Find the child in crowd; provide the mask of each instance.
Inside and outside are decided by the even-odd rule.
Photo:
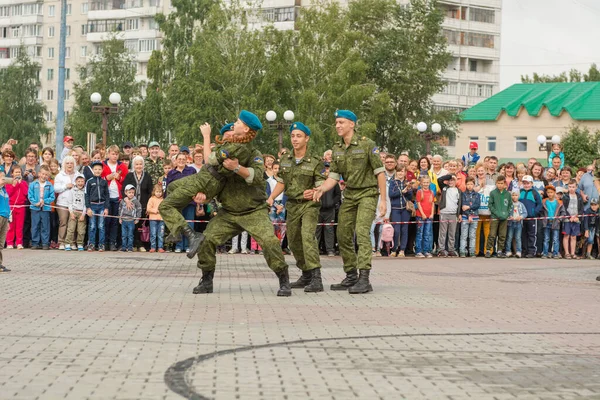
[[[154,185],[153,194],[149,200],[147,206],[147,213],[149,217],[150,239],[150,253],[157,251],[160,253],[164,253],[163,245],[164,235],[164,224],[158,208],[163,199],[163,191],[161,182]]]
[[[478,163],[480,159],[480,155],[477,153],[478,147],[478,146],[477,142],[472,141],[474,142],[470,142],[469,147],[470,152],[462,156],[462,161],[464,165],[467,169],[472,166],[474,166]]]
[[[52,202],[51,206],[50,215],[50,249],[58,249],[59,247],[58,239],[59,217],[57,211],[55,207],[55,202]],[[48,180],[54,188],[55,178],[60,171],[60,165],[58,159],[51,159],[48,164],[50,171],[50,175]]]
[[[542,221],[544,229],[544,240],[542,258],[548,258],[550,244],[552,244],[553,258],[557,259],[561,258],[560,253],[560,239],[559,241],[560,228],[562,220],[558,217],[564,216],[565,214],[562,201],[557,198],[556,194],[556,190],[554,186],[548,185],[545,190],[548,197],[543,200],[543,216],[546,218]]]
[[[467,240],[469,244],[469,249],[471,257],[476,257],[477,253],[476,244],[476,234],[479,217],[478,216],[478,211],[480,206],[481,198],[480,194],[474,191],[475,183],[474,177],[468,177],[466,181],[466,190],[462,194],[461,226],[460,249],[459,248],[460,257],[466,257],[467,253]],[[469,169],[474,171],[474,168]]]
[[[88,251],[94,251],[96,244],[96,230],[98,229],[98,243],[97,248],[100,252],[104,251],[105,232],[104,217],[108,215],[109,201],[108,184],[106,180],[102,179],[101,176],[103,169],[103,163],[100,161],[93,161],[91,166],[94,176],[86,182],[85,189],[85,201],[86,211],[89,218],[88,245]]]
[[[549,167],[550,165],[554,166],[552,162],[554,157],[559,156],[561,161],[559,169],[561,169],[564,167],[564,163],[565,157],[563,152],[562,151],[562,145],[558,143],[554,143],[553,145],[552,143],[552,151],[549,156],[548,159],[548,163]]]
[[[405,178],[406,174],[406,169],[403,165],[396,168],[396,174],[395,179],[391,179],[388,183],[388,189],[387,194],[390,199],[389,207],[391,208],[391,212],[390,216],[391,222],[401,222],[404,224],[393,224],[394,234],[395,257],[405,257],[405,252],[407,245],[409,224],[407,224],[412,216],[409,207],[408,202],[412,202],[413,192],[409,184]]]
[[[169,173],[173,168],[173,163],[171,159],[167,158],[166,157],[163,161],[163,170],[164,174],[161,180],[160,181],[163,192],[163,196],[166,195],[167,185],[167,178]]]
[[[6,190],[5,186],[5,176],[4,172],[0,172],[0,273],[5,272],[10,272],[11,270],[7,268],[3,265],[3,261],[2,250],[3,249],[9,227],[11,215],[10,202],[9,196]]]
[[[68,206],[69,214],[69,220],[67,226],[67,234],[65,242],[65,251],[71,251],[71,245],[75,243],[75,233],[77,233],[76,245],[78,251],[84,251],[84,241],[87,225],[85,217],[86,213],[85,188],[85,179],[82,175],[78,175],[75,181],[75,186],[71,189],[71,197]]]
[[[498,238],[497,254],[499,258],[505,258],[504,252],[507,230],[507,220],[512,207],[511,195],[506,189],[506,180],[503,175],[499,175],[496,179],[496,188],[490,194],[488,206],[491,213],[491,217],[490,232],[486,246],[485,257],[490,259],[496,238]]]
[[[512,205],[509,216],[506,246],[506,257],[512,257],[512,248],[513,238],[515,241],[515,254],[516,258],[521,258],[522,252],[522,233],[523,219],[527,217],[527,210],[523,203],[519,202],[520,190],[515,188],[511,193],[512,201]]]
[[[120,200],[119,209],[119,223],[121,224],[122,234],[122,242],[121,251],[124,252],[128,251],[133,252],[133,245],[135,225],[138,223],[142,213],[142,209],[141,204],[135,196],[135,187],[129,183],[125,188],[125,194],[126,196],[134,206],[133,209],[128,209],[127,204],[124,200]]]
[[[576,192],[577,188],[577,182],[572,178],[568,185],[568,193],[563,196],[563,204],[567,217],[563,225],[563,246],[566,259],[576,259],[578,258],[575,253],[576,249],[576,241],[581,232],[581,221],[579,216],[583,214],[584,208],[583,200],[580,194]]]
[[[13,183],[4,186],[9,196],[10,202],[12,219],[11,221],[6,240],[7,244],[7,249],[12,249],[16,245],[16,249],[23,249],[23,230],[26,213],[25,205],[27,201],[28,191],[28,185],[27,181],[22,179],[22,168],[17,163],[12,169]]]
[[[588,259],[593,259],[592,255],[591,255],[595,237],[596,237],[598,233],[599,219],[598,213],[599,207],[597,198],[592,198],[590,201],[590,205],[588,209],[586,209],[584,213],[585,215],[583,222],[583,228],[585,232],[586,241],[587,245],[587,250],[585,256]]]
[[[50,175],[50,169],[45,166],[40,166],[37,180],[33,181],[28,188],[28,199],[31,205],[31,235],[32,249],[40,249],[40,243],[43,250],[49,250],[50,238],[50,222],[51,204],[55,199],[55,195],[53,186],[48,179]]]
[[[452,175],[448,181],[448,185],[442,189],[441,197],[439,206],[440,214],[440,225],[438,243],[438,257],[456,257],[455,246],[455,239],[457,224],[457,216],[461,214],[462,198],[461,193],[456,186],[456,176]],[[446,238],[448,242],[448,251],[446,251]]]
[[[428,175],[424,175],[420,177],[421,184],[421,188],[417,191],[416,198],[417,209],[416,214],[416,219],[418,223],[417,228],[417,236],[415,241],[416,257],[419,258],[432,258],[432,253],[431,255],[433,240],[432,223],[435,210],[434,206],[435,196],[430,187],[430,179]]]
[[[519,198],[520,202],[524,204],[526,208],[528,218],[540,217],[543,208],[542,199],[539,193],[533,186],[534,178],[530,175],[523,176],[523,189],[521,189]],[[528,258],[532,258],[536,256],[538,249],[536,244],[537,240],[537,227],[536,220],[528,220],[523,221],[522,239],[527,259]]]

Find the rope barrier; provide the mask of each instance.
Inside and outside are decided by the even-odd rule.
[[[435,223],[449,223],[453,222],[460,223],[467,222],[457,217],[457,221],[435,221],[431,219],[424,221],[423,220],[419,221],[393,222],[376,222],[375,225],[382,225],[386,223],[393,225],[400,225],[421,224],[426,222]],[[574,217],[580,218],[580,223],[582,218],[590,216],[598,216],[598,214],[580,214],[582,215],[570,216],[542,217],[527,217],[519,221],[533,220],[568,219]],[[115,216],[99,214],[92,214],[92,216],[98,216],[106,218],[112,218],[119,219],[119,216]],[[185,220],[189,223],[207,223],[211,220]],[[21,208],[30,208],[30,205],[11,205],[10,209]],[[318,223],[317,226],[337,226],[339,223]],[[50,208],[57,209],[68,210],[68,208],[53,205],[49,205]],[[485,222],[502,221],[499,219],[486,219],[481,220]],[[139,217],[134,219],[141,221],[150,221],[150,219],[148,218]],[[286,222],[273,222],[272,225],[286,225]],[[478,217],[472,222],[478,222],[480,218]],[[509,218],[507,221],[515,221]]]

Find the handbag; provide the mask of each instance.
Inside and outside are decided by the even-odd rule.
[[[150,240],[150,229],[148,223],[148,221],[144,221],[140,227],[139,229],[138,227],[140,234],[140,240],[143,242],[149,242]]]
[[[406,199],[403,193],[400,189],[397,182],[395,180],[394,182],[397,188],[401,194],[402,198],[405,202],[406,206],[406,210],[411,213],[411,216],[414,217],[416,216],[416,210],[413,202],[411,201],[406,200]]]

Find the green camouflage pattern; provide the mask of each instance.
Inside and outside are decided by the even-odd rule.
[[[241,166],[248,167],[252,161],[254,154],[254,150],[253,146],[249,144],[229,143],[228,142],[216,146],[209,156],[208,164],[215,166],[219,174],[225,177],[230,177],[236,175],[234,172],[227,169],[222,165],[224,160],[228,158],[237,159]]]
[[[286,204],[287,213],[286,226],[286,232],[289,247],[296,261],[296,266],[303,271],[308,271],[321,267],[320,260],[318,243],[315,236],[320,208],[320,204],[312,201],[303,201],[289,200]]]
[[[347,272],[354,269],[364,270],[370,270],[372,253],[370,235],[370,228],[374,219],[377,206],[377,195],[367,197],[363,196],[358,199],[349,198],[345,198],[340,207],[338,220],[337,234],[340,252],[343,261],[344,271]],[[355,251],[354,238],[354,234],[356,234],[356,242],[358,246],[358,252]]]
[[[144,164],[144,171],[150,175],[152,180],[152,184],[155,185],[160,182],[164,175],[163,166],[163,160],[159,158],[155,163],[150,157],[146,157]]]
[[[373,141],[365,137],[360,137],[355,132],[347,148],[342,138],[334,144],[329,176],[335,179],[344,178],[346,185],[346,189],[344,193],[345,198],[356,199],[378,195],[377,175],[385,170],[379,155],[379,149]]]
[[[325,167],[322,161],[317,157],[307,155],[297,163],[292,153],[286,153],[281,156],[280,165],[280,170],[278,176],[285,185],[285,193],[288,199],[303,200],[303,194],[305,190],[312,189],[322,184],[326,180]]]

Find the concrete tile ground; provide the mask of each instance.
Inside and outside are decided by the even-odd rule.
[[[598,261],[540,260],[431,259],[374,259],[373,293],[361,296],[329,291],[311,295],[296,290],[291,298],[276,298],[277,281],[260,256],[220,256],[213,295],[190,294],[200,277],[194,262],[181,255],[138,253],[81,253],[6,250],[5,259],[12,272],[0,276],[0,399],[175,399],[180,398],[263,399],[600,399],[600,282],[594,281],[600,268]],[[341,258],[322,258],[326,286],[342,279]]]

